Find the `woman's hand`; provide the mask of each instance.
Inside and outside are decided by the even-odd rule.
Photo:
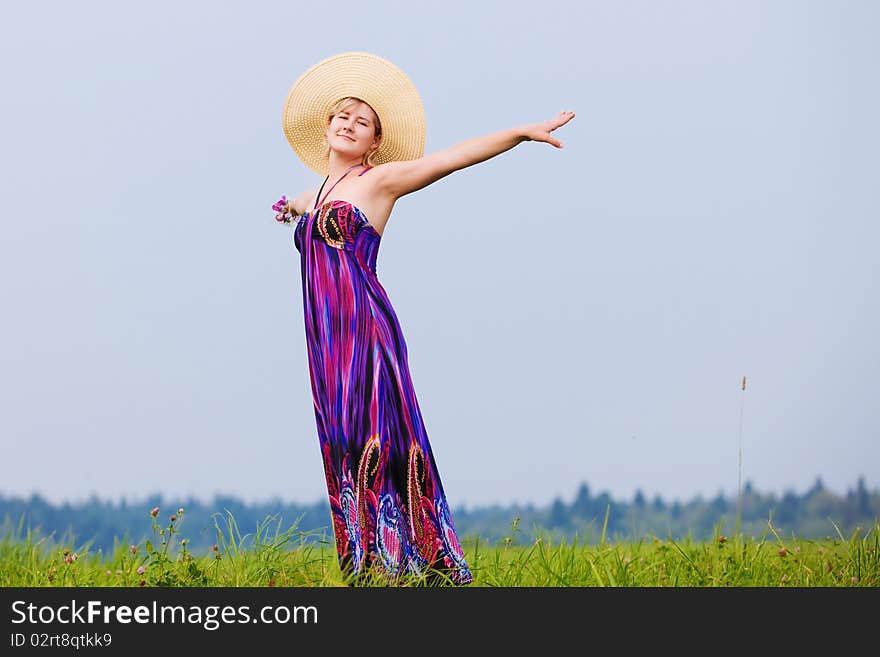
[[[575,113],[570,111],[563,111],[556,117],[544,122],[528,125],[523,128],[523,137],[527,140],[546,142],[558,148],[563,148],[562,142],[550,136],[550,133],[574,118]]]

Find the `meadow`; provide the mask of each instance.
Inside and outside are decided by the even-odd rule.
[[[724,523],[719,523],[711,541],[673,540],[650,535],[634,542],[611,542],[604,529],[596,542],[557,542],[541,537],[526,545],[517,540],[517,519],[512,520],[510,536],[492,545],[465,536],[462,547],[475,580],[470,586],[495,587],[880,587],[880,522],[845,537],[834,524],[836,535],[818,541],[779,536],[769,518],[766,532],[759,537],[720,533]],[[73,537],[42,536],[19,525],[0,538],[0,586],[47,587],[93,586],[110,587],[297,587],[388,586],[389,580],[382,572],[366,572],[354,583],[340,573],[333,543],[325,537],[297,531],[296,524],[284,529],[275,517],[268,517],[251,532],[242,533],[232,513],[214,516],[217,541],[203,554],[190,553],[182,527],[186,513],[181,508],[160,525],[158,508],[148,511],[152,537],[133,545],[119,539],[110,555],[91,549],[87,542],[79,546]],[[390,582],[398,586],[426,586],[426,580],[406,575]]]

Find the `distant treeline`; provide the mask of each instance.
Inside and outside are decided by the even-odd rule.
[[[848,537],[857,530],[867,531],[880,516],[880,490],[868,490],[863,477],[842,497],[825,488],[820,478],[802,496],[790,491],[780,497],[758,493],[748,481],[738,501],[719,494],[710,500],[698,496],[689,501],[668,503],[658,496],[649,501],[639,490],[630,502],[613,500],[607,492],[594,493],[584,482],[570,503],[558,498],[548,506],[518,505],[477,508],[453,507],[452,518],[463,542],[476,539],[493,545],[500,542],[527,543],[539,536],[553,540],[594,544],[604,537],[607,542],[636,541],[644,538],[710,540],[716,533],[729,536],[737,531],[753,538],[772,534],[770,527],[782,537],[795,536],[802,538]],[[247,545],[259,534],[263,542],[292,529],[293,542],[322,540],[332,545],[329,504],[323,500],[310,505],[285,503],[279,500],[247,505],[234,497],[216,496],[209,505],[193,499],[165,499],[158,493],[137,503],[105,501],[95,498],[76,504],[52,505],[37,494],[28,498],[0,496],[1,537],[22,540],[30,533],[33,542],[49,536],[56,545],[64,543],[82,552],[86,546],[109,555],[117,544],[126,546],[154,538],[150,509],[160,508],[155,522],[165,528],[181,507],[185,515],[176,521],[177,540],[187,538],[189,551],[205,554],[213,544],[241,540]]]

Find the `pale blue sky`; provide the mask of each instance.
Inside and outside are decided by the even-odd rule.
[[[307,67],[339,51],[367,50],[392,60],[414,80],[426,108],[428,153],[476,136],[575,110],[577,118],[555,132],[566,148],[528,142],[398,201],[381,242],[377,270],[404,327],[416,391],[448,497],[455,506],[571,498],[581,482],[626,499],[638,489],[671,499],[736,492],[741,412],[744,478],[763,491],[805,490],[818,476],[840,493],[863,475],[871,488],[880,485],[878,218],[880,4],[871,1],[569,2],[366,3],[18,3],[6,9],[0,33],[3,235],[0,250],[0,493],[65,499],[232,494],[247,500],[315,501],[326,496],[308,375],[298,257],[289,227],[275,224],[270,203],[321,183],[290,149],[281,130],[281,107],[291,85]]]

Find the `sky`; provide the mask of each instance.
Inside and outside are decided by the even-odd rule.
[[[426,154],[481,135],[549,119],[568,108],[577,116],[553,133],[565,147],[529,141],[398,200],[382,238],[376,269],[403,328],[417,397],[448,499],[452,505],[541,504],[572,499],[582,482],[622,500],[641,492],[669,500],[736,493],[742,482],[767,492],[805,491],[818,479],[841,495],[862,476],[870,489],[880,486],[880,307],[880,203],[878,199],[880,4],[868,1],[605,1],[405,3],[377,2],[16,3],[6,9],[0,35],[3,237],[0,244],[0,494],[64,501],[138,499],[159,492],[167,499],[232,495],[249,502],[273,499],[305,503],[326,499],[308,369],[298,256],[290,227],[275,223],[271,203],[321,184],[290,148],[280,127],[283,101],[301,72],[332,54],[363,49],[391,60],[409,76],[421,95],[427,122]]]

